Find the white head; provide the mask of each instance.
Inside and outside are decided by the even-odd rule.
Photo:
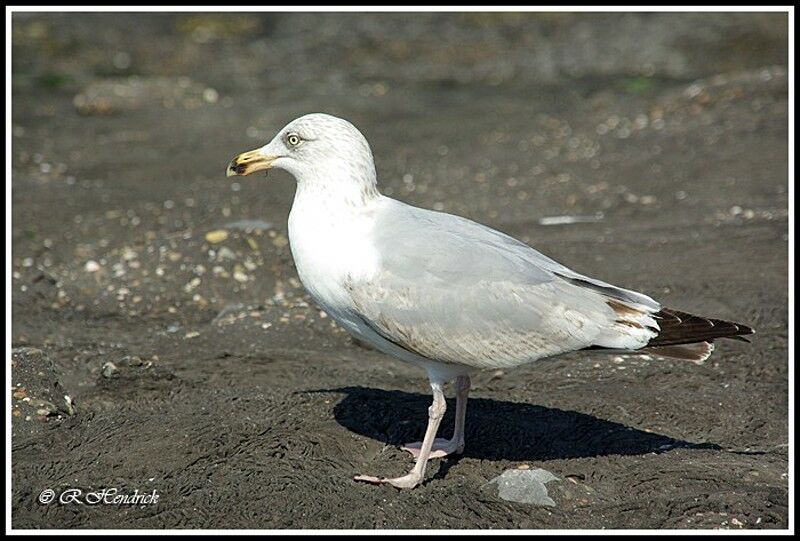
[[[361,133],[348,121],[323,113],[314,113],[305,115],[289,123],[265,146],[239,155],[230,162],[227,169],[227,176],[246,175],[259,171],[274,168],[285,170],[294,176],[300,188],[345,193],[365,199],[377,195],[375,166],[369,144]]]

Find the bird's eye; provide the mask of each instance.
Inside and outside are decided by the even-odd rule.
[[[289,145],[294,146],[295,146],[299,145],[301,141],[300,137],[296,134],[289,134],[287,137],[287,141]]]

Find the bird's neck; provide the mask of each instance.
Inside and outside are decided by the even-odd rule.
[[[365,180],[361,182],[353,182],[349,180],[329,177],[323,180],[319,179],[298,179],[294,204],[308,204],[326,208],[332,211],[340,210],[345,212],[368,207],[381,197],[374,180]]]
[[[365,189],[353,183],[336,187],[299,182],[288,221],[288,230],[291,249],[300,278],[315,299],[325,306],[327,297],[334,293],[317,290],[318,274],[333,276],[359,275],[374,272],[374,251],[371,245],[371,233],[376,217],[386,198],[380,194],[374,186]]]

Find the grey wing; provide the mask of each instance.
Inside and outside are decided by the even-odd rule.
[[[371,280],[348,283],[354,311],[370,327],[386,339],[421,356],[443,362],[479,367],[512,366],[533,360],[595,345],[626,349],[641,347],[655,334],[656,323],[649,315],[660,306],[648,297],[579,275],[512,238],[463,218],[398,204],[389,212],[384,212],[375,228],[375,241],[381,254],[381,272]]]

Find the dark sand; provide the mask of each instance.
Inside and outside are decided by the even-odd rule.
[[[788,526],[787,331],[787,20],[785,15],[174,15],[16,15],[13,24],[13,526],[21,528],[781,528]],[[402,474],[413,462],[397,445],[421,438],[430,397],[423,373],[353,342],[311,303],[296,276],[285,234],[295,184],[286,173],[227,180],[224,166],[233,155],[265,143],[288,120],[311,111],[326,111],[352,120],[372,143],[383,192],[414,204],[461,214],[516,236],[580,272],[647,293],[676,309],[744,322],[758,329],[751,345],[723,340],[705,366],[659,359],[574,354],[513,370],[484,372],[474,378],[464,457],[432,461],[424,485],[410,492],[352,482],[355,474]],[[547,469],[562,480],[547,485],[556,507],[540,507],[503,501],[489,479],[518,466]],[[136,506],[39,504],[42,489],[105,489],[159,493],[157,505]],[[603,214],[598,223],[544,226],[542,216]],[[215,230],[228,230],[227,239],[212,245],[205,236]],[[443,426],[452,430],[452,407]]]

